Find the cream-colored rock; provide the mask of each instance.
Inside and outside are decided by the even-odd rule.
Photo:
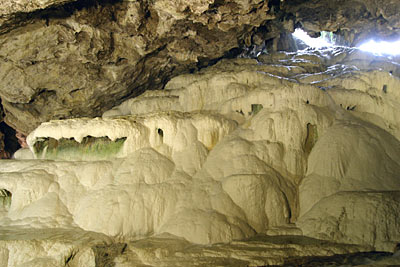
[[[28,226],[37,229],[80,229],[101,233],[120,241],[137,239],[168,233],[184,239],[179,241],[163,239],[154,242],[178,247],[152,249],[153,239],[148,239],[128,252],[112,259],[117,266],[129,266],[129,262],[153,266],[170,260],[177,266],[195,255],[207,265],[227,264],[227,255],[235,259],[229,263],[259,265],[283,263],[284,253],[261,252],[258,246],[276,249],[276,245],[265,245],[265,240],[255,246],[233,241],[251,238],[261,233],[272,235],[305,235],[342,243],[354,243],[362,246],[335,245],[318,253],[316,247],[293,246],[298,256],[321,255],[377,249],[392,251],[395,243],[400,241],[400,228],[395,218],[400,215],[397,203],[400,167],[399,110],[399,82],[396,75],[377,68],[389,60],[374,61],[373,56],[362,54],[351,55],[355,50],[342,48],[297,54],[283,53],[263,57],[264,64],[252,59],[223,60],[213,66],[192,74],[186,74],[172,79],[162,91],[149,91],[104,113],[102,118],[61,120],[44,123],[28,136],[27,142],[37,158],[33,160],[7,160],[0,165],[0,189],[5,189],[0,216],[0,224],[11,228]],[[228,243],[232,245],[216,245],[207,252],[181,252],[187,244]],[[77,265],[91,261],[97,252],[86,248],[75,259]],[[46,256],[37,256],[30,264],[58,264]],[[361,70],[354,66],[354,57],[358,64],[373,65],[370,70]],[[208,253],[219,259],[211,264]],[[249,250],[242,255],[238,250],[249,246]],[[63,154],[69,145],[75,149]],[[388,218],[384,225],[378,218]],[[310,240],[305,237],[297,237],[301,240]],[[117,249],[117,243],[109,247]]]
[[[72,266],[95,266],[96,263],[93,251],[95,246],[109,244],[113,241],[104,235],[83,231],[79,228],[63,229],[48,229],[44,230],[32,229],[27,229],[23,227],[15,227],[11,228],[7,227],[3,227],[0,231],[0,262],[1,266],[50,266],[54,267],[65,266],[66,263]],[[103,256],[99,254],[98,261]]]
[[[336,244],[305,237],[295,236],[270,237],[262,235],[243,241],[234,241],[229,244],[218,244],[211,246],[206,246],[194,245],[186,241],[170,235],[164,235],[128,243],[125,253],[114,260],[117,267],[138,266],[193,266],[197,265],[212,266],[251,266],[282,265],[289,258],[294,257],[304,257],[312,255],[319,256],[330,256],[336,254],[354,253],[360,251],[368,251],[369,246],[363,246]]]
[[[13,158],[15,159],[26,160],[30,159],[34,159],[34,155],[29,148],[21,148],[14,153]]]
[[[285,182],[283,178],[274,173],[270,173],[265,175],[239,175],[229,176],[223,180],[222,185],[223,188],[237,205],[243,209],[250,224],[257,232],[262,232],[270,226],[281,226],[290,221],[290,203],[289,201],[294,199],[294,188],[287,188],[290,186],[282,184]],[[272,203],[275,203],[281,207],[279,211],[275,212],[276,211]],[[293,194],[288,197],[289,193]]]
[[[385,131],[377,127],[364,123],[350,122],[337,123],[326,131],[328,132],[320,138],[309,156],[307,174],[299,188],[299,195],[301,210],[301,214],[304,214],[313,207],[313,205],[322,199],[341,191],[383,191],[400,190],[400,181],[399,177],[400,169],[400,142]]]
[[[114,242],[100,234],[90,233],[77,229],[50,229],[46,230],[8,229],[3,228],[0,232],[0,266],[55,266],[88,267],[113,265],[118,266],[184,266],[200,264],[207,266],[256,266],[270,264],[282,264],[289,257],[302,257],[311,255],[320,256],[329,256],[336,254],[353,253],[367,251],[372,248],[366,246],[349,245],[333,243],[300,236],[272,237],[261,235],[246,241],[235,241],[230,244],[219,244],[212,246],[196,245],[185,240],[169,234],[165,234],[129,242]],[[22,235],[25,240],[20,240]],[[395,263],[399,262],[391,260]]]
[[[27,141],[33,153],[40,157],[46,157],[46,146],[43,150],[43,154],[34,149],[36,143],[50,137],[57,140],[73,138],[76,142],[81,143],[84,137],[107,137],[111,142],[121,138],[126,138],[121,149],[118,151],[118,157],[123,157],[141,148],[150,147],[164,149],[168,147],[171,153],[176,153],[186,149],[195,142],[199,142],[209,150],[213,148],[223,137],[237,127],[237,123],[217,114],[203,113],[198,113],[164,112],[160,113],[149,114],[146,116],[124,117],[116,119],[103,118],[87,119],[74,119],[44,123],[40,126],[27,137]],[[91,157],[79,156],[79,153],[74,155],[58,156],[67,160],[98,159],[100,155],[94,155]]]
[[[213,72],[204,71],[194,75],[182,75],[171,80],[163,94],[177,98],[182,105],[175,103],[172,108],[178,110],[216,110],[238,121],[241,125],[238,129],[212,151],[204,165],[204,170],[215,179],[229,181],[229,177],[242,177],[236,190],[227,182],[224,188],[231,196],[234,201],[245,210],[254,227],[263,215],[254,210],[262,207],[251,205],[247,191],[243,190],[244,183],[256,174],[265,172],[265,163],[297,184],[306,175],[300,186],[300,213],[304,214],[321,199],[337,192],[351,190],[397,190],[399,186],[397,177],[400,152],[399,141],[399,119],[396,115],[399,111],[398,87],[399,79],[388,72],[396,73],[396,65],[383,57],[376,57],[364,52],[337,48],[316,53],[290,54],[281,53],[264,60],[266,62],[300,66],[310,71],[321,71],[314,74],[285,73],[288,78],[294,78],[313,85],[303,86],[265,74],[272,72],[262,65],[256,65],[255,61],[245,59],[222,62],[210,68]],[[263,108],[254,116],[251,104],[261,104]],[[130,112],[142,112],[135,102]],[[228,154],[230,155],[221,165],[217,160]],[[142,100],[151,102],[152,93],[148,96],[144,95]],[[123,115],[129,112],[128,102],[125,103]],[[373,71],[359,71],[359,66],[366,70],[381,68]],[[315,86],[327,88],[325,92],[318,90]],[[291,199],[291,207],[296,206],[296,201]],[[292,215],[296,216],[296,209],[291,209]],[[241,194],[245,194],[244,200],[240,200]],[[287,189],[285,197],[291,195]],[[133,100],[140,103],[140,98]],[[285,188],[282,183],[279,188]]]
[[[393,251],[400,238],[398,215],[400,211],[400,191],[394,191],[363,191],[365,192],[348,191],[336,193],[324,198],[314,205],[311,210],[301,217],[297,224],[303,231],[303,234],[321,239],[326,239],[342,243],[359,244],[366,244],[374,246],[377,251]]]
[[[254,230],[246,223],[246,219],[243,213],[218,186],[217,182],[209,181],[191,181],[188,176],[177,173],[164,173],[168,169],[173,170],[173,163],[164,158],[165,165],[159,165],[159,171],[155,170],[152,163],[146,155],[150,152],[154,156],[158,152],[151,151],[138,151],[132,160],[140,162],[142,167],[127,169],[129,161],[125,161],[125,169],[120,168],[120,162],[114,162],[114,165],[103,162],[36,162],[33,166],[26,168],[22,161],[11,161],[3,165],[3,175],[0,186],[12,192],[12,203],[7,215],[2,218],[1,223],[5,225],[29,225],[36,228],[55,228],[72,226],[76,224],[86,230],[101,232],[111,236],[119,236],[124,238],[145,236],[152,233],[163,232],[167,229],[176,234],[196,243],[202,243],[225,242],[234,239],[249,237],[254,234]],[[210,228],[201,228],[196,235],[192,231],[199,221],[194,218],[203,218],[205,226],[208,222]],[[176,231],[177,222],[181,223],[187,230],[180,228]],[[214,229],[214,233],[208,236],[212,239],[204,239],[209,233],[210,229]],[[204,216],[203,212],[215,214],[215,217]],[[237,224],[237,229],[227,230]],[[137,177],[136,181],[127,177]],[[193,212],[181,212],[189,209]],[[13,172],[6,171],[13,168]]]

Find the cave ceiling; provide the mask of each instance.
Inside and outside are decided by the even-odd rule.
[[[302,27],[312,35],[317,35],[321,30],[336,32],[344,37],[353,46],[374,35],[389,39],[396,37],[400,30],[400,2],[396,0],[353,0],[271,1],[247,0],[177,0],[121,1],[103,0],[99,1],[39,0],[11,0],[0,3],[0,95],[5,116],[4,120],[11,126],[26,135],[44,121],[85,116],[94,117],[127,99],[138,95],[146,90],[161,89],[171,77],[187,72],[191,72],[215,62],[220,58],[237,56],[245,47],[262,46],[278,38],[285,32],[292,32],[295,27]]]

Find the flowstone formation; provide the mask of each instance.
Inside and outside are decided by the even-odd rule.
[[[400,239],[400,136],[400,85],[398,60],[364,53],[358,49],[340,48],[290,53],[263,54],[256,59],[243,58],[224,60],[198,72],[175,77],[161,90],[148,91],[117,106],[95,119],[86,118],[52,121],[42,124],[27,137],[30,150],[20,150],[14,155],[17,159],[2,162],[0,177],[0,225],[9,235],[0,233],[0,253],[4,266],[63,266],[104,266],[109,263],[118,266],[144,265],[185,266],[189,264],[251,266],[282,264],[290,257],[323,256],[376,250],[393,252]],[[47,237],[38,240],[32,229]],[[73,242],[74,238],[91,240],[87,243]],[[45,246],[58,248],[46,251]],[[22,246],[27,253],[19,253]],[[35,246],[41,247],[35,255]]]

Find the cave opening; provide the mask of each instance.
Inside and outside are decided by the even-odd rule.
[[[379,55],[400,55],[400,48],[399,50],[400,44],[400,40],[395,41],[391,42],[382,40],[378,40],[378,41],[372,39],[360,45],[359,48],[364,51],[370,52]]]
[[[324,31],[314,34],[320,37],[314,37],[310,36],[307,32],[300,28],[296,28],[292,35],[300,51],[307,48],[318,48],[338,46],[351,46],[350,41],[340,34],[340,31],[334,32]],[[369,52],[378,55],[391,55],[393,56],[400,55],[400,40],[394,41],[390,41],[379,39],[369,39],[369,40],[358,45],[354,47],[356,47],[363,51]]]
[[[316,38],[314,38],[308,35],[305,31],[300,28],[297,28],[292,35],[294,38],[300,50],[308,47],[315,48],[330,47],[334,45],[336,41],[336,35],[333,33],[324,31],[320,32],[320,36]]]

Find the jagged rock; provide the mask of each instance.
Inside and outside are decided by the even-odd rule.
[[[1,131],[0,133],[0,159],[6,159],[10,158],[10,155],[8,151],[6,151],[4,141],[4,135]]]
[[[176,2],[171,1],[137,2],[125,1],[114,3],[105,2],[78,6],[79,0],[76,7],[71,4],[59,7],[54,15],[45,13],[41,16],[33,18],[31,23],[23,27],[16,28],[2,34],[0,45],[0,81],[0,94],[6,114],[7,123],[26,134],[33,130],[41,122],[57,118],[67,118],[81,116],[95,116],[117,104],[126,97],[136,95],[147,89],[156,89],[162,87],[167,78],[222,56],[231,49],[238,48],[239,42],[252,28],[273,17],[269,15],[267,3],[252,1],[245,3],[241,1],[229,1],[222,4],[205,1],[192,1]],[[72,13],[68,8],[77,8]]]
[[[336,32],[345,38],[348,43],[355,45],[369,38],[379,37],[384,38],[391,38],[398,37],[400,33],[400,19],[398,15],[400,8],[400,3],[396,0],[390,0],[383,2],[376,0],[369,0],[363,1],[353,0],[349,1],[333,0],[313,0],[311,1],[287,1],[287,6],[286,11],[294,15],[296,22],[301,24],[303,28],[313,35],[319,35],[319,31],[327,31]]]
[[[69,265],[73,267],[84,266],[92,267],[97,266],[96,261],[102,262],[106,256],[98,252],[95,247],[101,247],[107,244],[112,248],[112,240],[108,237],[104,235],[96,233],[83,231],[79,228],[71,229],[54,229],[48,230],[8,228],[2,226],[0,233],[0,266],[49,266],[53,267]],[[18,238],[22,232],[26,237],[22,240]]]
[[[0,3],[0,94],[6,114],[7,123],[26,135],[44,121],[84,116],[95,117],[126,99],[149,89],[160,89],[173,76],[205,66],[223,56],[236,55],[241,48],[248,47],[259,51],[266,47],[271,50],[294,49],[289,33],[297,26],[301,25],[310,32],[325,30],[337,31],[350,41],[355,43],[374,33],[390,34],[398,32],[400,22],[396,15],[400,4],[395,0],[382,2],[370,0],[365,2],[352,0],[338,6],[336,1],[240,1],[236,0],[218,1],[211,0],[175,1],[166,0],[150,1],[115,1],[111,0],[93,1],[77,1],[59,0],[35,1],[13,0]]]
[[[73,2],[77,0],[33,0],[29,1],[25,0],[12,0],[8,1],[3,1],[0,5],[0,33],[6,32],[12,29],[28,23],[30,22],[30,17],[35,16],[29,14],[33,14],[39,10],[41,10],[70,2]]]
[[[77,1],[75,0],[33,0],[29,1],[23,0],[9,0],[11,1],[6,1],[1,3],[0,8],[0,12],[2,19],[3,19],[14,16],[19,13],[26,13],[36,11],[36,10],[48,8],[50,6],[60,5],[69,2]],[[0,20],[1,25],[3,24],[2,20],[1,22]]]
[[[26,136],[23,134],[19,132],[16,132],[16,137],[20,146],[22,147],[20,148],[26,149],[28,148],[28,144],[26,142]]]

